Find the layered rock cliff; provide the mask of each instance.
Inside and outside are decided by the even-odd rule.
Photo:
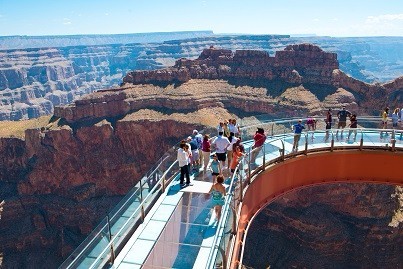
[[[211,45],[227,49],[261,49],[272,55],[289,45],[304,42],[320,45],[325,51],[337,53],[340,69],[354,78],[367,82],[384,82],[389,81],[403,74],[402,61],[403,49],[403,39],[396,37],[356,38],[304,37],[297,38],[286,35],[215,35],[210,32],[190,33],[170,33],[141,34],[134,38],[130,35],[102,36],[40,37],[8,37],[0,38],[1,48],[15,48],[28,43],[37,48],[13,49],[3,49],[0,53],[0,120],[15,120],[31,118],[53,113],[53,106],[67,104],[84,94],[119,84],[125,74],[131,70],[148,70],[171,66],[178,59],[185,57],[192,59],[198,57],[201,51]],[[291,78],[298,79],[298,74],[293,74]],[[162,43],[144,43],[145,41]],[[197,38],[185,38],[193,36]]]
[[[243,264],[248,268],[394,268],[400,268],[403,263],[401,248],[403,241],[403,231],[399,225],[393,225],[392,221],[396,212],[401,212],[400,198],[401,188],[393,186],[368,184],[335,184],[302,189],[285,195],[269,205],[261,211],[251,223],[247,235]]]
[[[326,53],[317,47],[305,44],[292,46],[273,57],[261,51],[240,51],[233,53],[227,50],[207,49],[195,60],[178,60],[174,67],[157,71],[129,73],[127,78],[134,78],[140,73],[144,80],[128,81],[120,88],[95,92],[84,96],[70,105],[56,108],[54,116],[48,124],[25,132],[25,139],[0,138],[0,201],[5,200],[0,225],[0,250],[3,254],[3,265],[7,268],[35,267],[55,268],[77,246],[97,223],[140,178],[165,151],[193,130],[216,125],[219,120],[231,117],[241,118],[246,116],[268,113],[273,117],[299,116],[309,114],[320,114],[324,108],[346,105],[351,109],[368,109],[371,103],[369,96],[391,94],[401,87],[401,79],[386,85],[370,85],[349,77],[337,69],[337,62],[334,54]],[[224,64],[223,72],[219,71]]]

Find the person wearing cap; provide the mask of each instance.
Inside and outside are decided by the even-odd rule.
[[[292,126],[292,128],[294,131],[294,138],[293,147],[292,151],[297,151],[298,149],[298,145],[301,135],[303,129],[305,129],[304,125],[302,125],[302,121],[300,118],[297,123]]]
[[[254,139],[254,143],[252,147],[251,158],[251,164],[254,164],[257,156],[259,153],[266,139],[266,135],[264,133],[264,129],[259,127],[258,127],[253,139]]]
[[[346,126],[347,117],[350,117],[351,115],[351,113],[347,110],[346,109],[344,105],[342,108],[342,110],[338,111],[337,115],[338,119],[338,125],[336,133],[336,137],[338,136],[339,128],[341,128],[341,137],[343,137],[343,133],[344,129]]]

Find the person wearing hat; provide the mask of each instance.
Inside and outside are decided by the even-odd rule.
[[[259,127],[258,127],[253,139],[254,139],[254,143],[252,147],[253,151],[251,153],[251,163],[254,164],[257,156],[259,153],[266,139],[266,135],[264,133],[264,129]]]
[[[338,125],[336,133],[336,137],[338,136],[339,128],[341,128],[341,137],[343,137],[343,131],[346,126],[347,117],[350,117],[351,115],[351,113],[347,110],[346,109],[344,105],[342,108],[342,110],[338,111],[337,115],[338,119]]]
[[[302,125],[302,121],[300,118],[297,123],[292,126],[292,128],[294,131],[294,139],[292,151],[297,151],[298,149],[298,145],[301,135],[303,129],[305,129],[304,125]]]

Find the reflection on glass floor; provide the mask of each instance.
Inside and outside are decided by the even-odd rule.
[[[211,177],[201,172],[192,175],[192,181],[195,185],[180,189],[177,181],[172,184],[167,194],[159,205],[155,209],[151,218],[143,225],[143,227],[131,244],[130,249],[126,249],[115,264],[115,268],[204,268],[213,243],[213,239],[217,229],[214,211],[212,207],[210,196],[208,192],[211,186]]]

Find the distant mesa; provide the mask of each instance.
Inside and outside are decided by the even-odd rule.
[[[397,96],[403,85],[402,78],[384,85],[378,84],[368,84],[348,76],[340,70],[336,54],[323,51],[320,47],[310,44],[288,45],[284,50],[276,52],[274,56],[270,56],[267,52],[259,50],[230,50],[211,47],[203,50],[195,60],[181,58],[171,67],[155,70],[129,72],[124,78],[120,88],[100,91],[87,95],[70,105],[55,108],[54,115],[71,123],[75,122],[101,119],[107,117],[120,117],[142,109],[155,108],[183,113],[183,111],[195,111],[202,108],[215,106],[238,110],[247,113],[273,113],[297,111],[302,114],[319,114],[327,107],[336,108],[343,105],[355,111],[377,111],[376,108],[384,106],[388,99],[378,100],[382,96]]]
[[[185,82],[191,79],[228,79],[235,78],[264,79],[273,80],[280,79],[290,83],[308,83],[331,84],[333,79],[332,74],[333,70],[338,69],[339,65],[336,53],[325,52],[317,46],[310,44],[300,44],[296,45],[289,45],[282,51],[277,51],[272,58],[266,51],[254,50],[236,50],[234,53],[230,50],[211,47],[203,50],[199,57],[195,60],[183,59],[178,59],[173,67],[151,71],[134,71],[127,74],[123,79],[123,83],[139,84],[165,82],[171,83],[176,82]]]

